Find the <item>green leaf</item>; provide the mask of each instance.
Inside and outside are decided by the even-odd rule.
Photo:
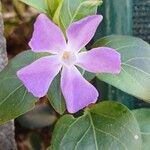
[[[57,113],[58,112],[59,114],[63,114],[65,111],[66,110],[64,97],[63,96],[61,92],[60,83],[60,74],[58,74],[53,81],[54,82],[52,82],[47,95],[48,95],[48,98],[51,104]]]
[[[62,0],[45,0],[48,8],[50,11],[52,15],[53,17],[58,7]]]
[[[77,67],[83,77],[90,82],[92,80],[95,78],[96,74],[86,71],[79,67]]]
[[[96,14],[98,5],[100,5],[102,2],[102,0],[64,0],[61,11],[60,15],[60,19],[62,26],[62,27],[64,30],[73,22],[81,19],[89,15],[93,15]]]
[[[149,150],[150,148],[150,109],[142,108],[144,109],[138,109],[133,111],[134,115],[136,118],[139,124],[140,130],[141,130],[142,140],[142,146],[141,150]]]
[[[93,15],[96,14],[98,5],[102,4],[102,0],[19,0],[21,1],[28,5],[29,5],[35,8],[39,11],[47,14],[53,21],[55,23],[60,27],[61,27],[64,32],[68,26],[73,22],[83,18],[89,15]]]
[[[53,18],[53,22],[59,26],[60,27],[61,26],[60,23],[60,15],[63,2],[63,0],[59,0],[59,2],[57,6],[58,6],[55,10],[54,14],[53,12],[52,14]]]
[[[92,107],[89,109],[85,110],[85,111],[84,115],[78,118],[75,118],[71,115],[66,115],[61,118],[57,123],[55,127],[52,139],[51,148],[51,149],[56,150],[112,150],[140,150],[141,145],[141,141],[140,130],[138,126],[138,124],[132,113],[124,106],[118,103],[110,102],[102,102]]]
[[[134,96],[142,99],[146,101],[150,101],[150,51],[150,47],[147,43],[142,40],[138,38],[127,36],[117,36],[113,35],[115,36],[109,36],[101,39],[96,42],[93,47],[97,47],[102,46],[110,47],[115,49],[121,54],[122,64],[122,69],[120,74],[119,75],[105,74],[97,74],[98,79],[99,79],[120,89],[123,91],[128,93]]]
[[[54,20],[54,22],[57,21],[59,22],[59,16],[57,15],[60,15],[60,11],[63,0],[19,0],[26,4],[31,6],[35,8],[39,11],[47,14],[50,18]]]
[[[19,0],[21,1],[28,5],[29,5],[35,8],[41,12],[46,13],[47,7],[45,1],[46,0]]]
[[[83,69],[83,73],[82,74],[85,79],[89,81],[90,81],[94,79],[96,75],[93,73],[88,72],[84,70]]]
[[[17,77],[16,74],[17,71],[28,64],[29,64],[40,57],[44,55],[42,54],[37,54],[30,51],[26,51],[16,56],[6,67],[0,74],[0,117],[0,124],[4,123],[21,115],[31,110],[35,105],[37,98],[33,97],[26,89],[24,86]]]

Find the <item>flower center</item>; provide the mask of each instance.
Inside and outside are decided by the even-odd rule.
[[[61,57],[63,64],[67,66],[74,65],[76,61],[77,57],[76,59],[76,54],[73,52],[68,51],[64,51]]]
[[[65,51],[63,54],[63,58],[64,60],[68,60],[69,59],[71,54],[70,53],[70,52]]]

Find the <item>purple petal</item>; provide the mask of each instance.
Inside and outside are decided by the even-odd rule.
[[[85,18],[73,23],[74,24],[71,24],[67,30],[68,45],[68,49],[79,51],[80,50],[87,45],[94,35],[98,26],[102,20],[103,17],[100,15],[95,15],[93,16],[89,16]]]
[[[60,64],[57,56],[48,56],[39,59],[31,64],[23,68],[17,72],[17,75],[20,80],[21,80],[28,90],[30,92],[36,97],[41,97],[45,96],[47,92],[52,81],[56,75],[57,75],[61,68],[61,64]]]
[[[53,53],[60,52],[60,51],[65,49],[66,47],[66,42],[64,36],[62,32],[59,28],[59,27],[54,24],[46,15],[42,14],[40,14],[37,18],[37,19],[34,25],[34,30],[32,38],[30,42],[29,41],[29,45],[34,52],[48,52]]]
[[[62,92],[66,101],[67,108],[68,112],[73,113],[74,113],[87,106],[92,103],[94,103],[96,102],[98,97],[98,93],[94,86],[84,79],[80,73],[75,66],[73,66],[69,68],[63,67],[61,79],[61,86]]]
[[[116,74],[120,73],[121,69],[121,61],[120,54],[115,50],[111,48],[105,47],[98,47],[100,48],[95,48],[89,51],[85,52],[79,53],[78,57],[78,61],[77,65],[86,70],[90,72],[99,73],[109,73]]]

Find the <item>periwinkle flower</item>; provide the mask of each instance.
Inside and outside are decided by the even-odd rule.
[[[102,20],[102,15],[97,15],[89,16],[85,18],[71,24],[68,28],[66,32],[67,42],[61,30],[52,22],[49,19],[46,15],[42,14],[38,16],[38,17],[35,23],[33,36],[29,44],[32,50],[37,53],[40,52],[48,52],[53,55],[46,56],[39,59],[27,66],[18,71],[17,74],[18,78],[21,80],[28,90],[30,92],[36,97],[42,97],[46,95],[52,81],[61,70],[61,89],[66,102],[67,109],[69,113],[74,113],[87,106],[91,104],[96,102],[99,95],[95,87],[83,78],[81,74],[76,67],[77,66],[83,69],[93,73],[106,73],[119,74],[121,66],[120,54],[112,48],[104,47],[93,48],[92,50],[88,51],[81,52],[81,49],[87,45],[94,35],[98,26]]]

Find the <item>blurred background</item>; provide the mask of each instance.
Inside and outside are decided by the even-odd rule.
[[[26,49],[29,49],[27,44],[31,36],[32,30],[33,21],[34,21],[36,14],[37,16],[37,11],[34,9],[26,5],[25,5],[17,0],[2,0],[2,7],[3,15],[5,26],[5,35],[7,42],[7,50],[10,58],[22,51]]]

